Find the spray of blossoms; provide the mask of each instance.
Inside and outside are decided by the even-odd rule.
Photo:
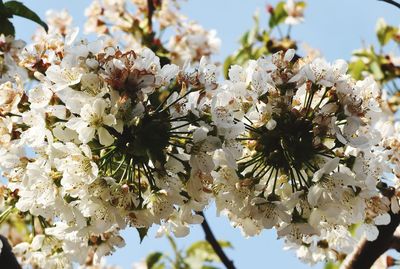
[[[216,161],[219,167],[214,173],[214,190],[218,211],[228,216],[234,226],[239,226],[245,235],[254,236],[264,229],[277,228],[278,237],[284,237],[289,248],[297,248],[300,258],[312,262],[328,259],[338,259],[342,253],[347,254],[352,250],[356,241],[351,236],[349,228],[361,223],[356,232],[367,235],[368,240],[375,240],[379,233],[375,225],[388,224],[390,220],[389,211],[391,202],[377,191],[376,186],[379,180],[392,171],[384,162],[376,162],[376,151],[372,150],[380,139],[381,133],[371,127],[378,122],[381,112],[379,99],[380,93],[375,82],[369,78],[362,81],[354,81],[347,73],[347,64],[340,60],[331,64],[320,58],[307,63],[295,58],[293,49],[267,57],[249,61],[247,67],[232,66],[229,71],[229,80],[220,85],[213,99],[212,114],[220,135],[224,137],[223,147],[216,152]],[[398,200],[393,198],[394,212],[398,212]]]
[[[378,225],[386,225],[400,209],[398,200],[399,148],[398,126],[383,108],[382,92],[371,77],[356,82],[347,72],[348,66],[342,59],[331,64],[320,58],[300,58],[291,48],[239,65],[230,66],[227,79],[217,84],[217,67],[205,58],[218,50],[219,40],[213,32],[185,19],[179,12],[179,5],[174,1],[133,1],[137,8],[134,14],[129,12],[125,1],[94,1],[87,11],[86,31],[99,34],[99,38],[92,42],[78,38],[78,29],[71,27],[72,19],[67,12],[48,12],[49,32],[37,31],[33,44],[27,45],[10,37],[0,36],[0,168],[6,184],[0,188],[1,223],[22,223],[25,229],[16,236],[15,227],[7,227],[14,240],[14,251],[23,264],[46,268],[73,268],[73,262],[88,267],[101,266],[101,258],[126,244],[119,232],[127,227],[135,227],[143,237],[151,226],[158,225],[160,234],[188,235],[190,224],[205,224],[202,212],[211,202],[215,202],[219,213],[228,217],[233,226],[239,227],[247,237],[258,234],[264,229],[276,228],[279,238],[285,238],[286,248],[294,249],[302,260],[312,263],[324,260],[339,260],[353,250],[358,238],[364,237],[373,242],[379,235]],[[280,12],[286,16],[285,23],[292,26],[303,21],[303,2],[288,1],[280,4]],[[175,32],[165,46],[156,33],[172,26]],[[272,17],[276,19],[278,7]]]
[[[73,41],[73,33],[64,38],[56,33],[52,39],[48,34],[46,43],[36,44],[24,50],[22,65],[32,73],[37,83],[31,88],[24,90],[21,76],[14,73],[15,79],[2,84],[1,106],[1,170],[8,181],[3,219],[16,209],[35,226],[33,241],[16,245],[15,251],[26,264],[43,265],[45,259],[47,268],[69,268],[74,261],[82,264],[91,256],[94,263],[98,263],[101,257],[124,245],[124,241],[118,232],[128,226],[135,227],[139,230],[145,230],[154,224],[162,224],[165,230],[174,232],[176,236],[185,236],[189,231],[188,225],[202,222],[202,217],[193,213],[203,209],[210,197],[211,172],[214,167],[211,153],[221,145],[210,116],[210,94],[215,88],[215,68],[202,59],[197,70],[183,70],[174,65],[165,65],[161,67],[159,58],[148,48],[125,51],[103,45],[103,40],[88,42],[84,40]],[[10,40],[4,47],[11,47],[15,42]]]

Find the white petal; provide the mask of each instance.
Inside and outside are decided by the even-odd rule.
[[[378,225],[388,225],[390,223],[391,219],[390,215],[387,213],[379,215],[374,219],[375,224]]]
[[[366,238],[368,241],[372,241],[376,240],[379,234],[379,231],[376,226],[372,225],[364,225],[365,232]]]
[[[335,168],[336,169],[339,164],[340,159],[336,157],[337,158],[334,158],[330,160],[324,165],[323,169],[325,174],[332,172]]]
[[[94,113],[96,113],[98,115],[102,115],[104,112],[107,105],[107,103],[102,99],[96,99],[94,102],[93,107]]]
[[[95,131],[95,129],[91,127],[84,127],[79,130],[79,138],[83,143],[87,143],[91,141],[94,137]]]
[[[184,237],[188,235],[190,231],[191,230],[187,227],[182,225],[175,227],[173,230],[174,235],[177,237]]]
[[[109,115],[104,116],[103,119],[103,124],[108,126],[112,126],[116,124],[116,119],[114,115],[109,114]]]
[[[102,127],[101,126],[98,130],[98,135],[100,144],[107,146],[111,145],[114,141],[114,139],[106,129]]]
[[[288,49],[285,54],[284,57],[284,61],[289,62],[292,60],[295,54],[295,50],[293,49]]]
[[[391,209],[393,213],[397,214],[400,210],[399,202],[396,197],[392,197],[391,202]]]
[[[40,249],[42,246],[44,238],[45,240],[45,235],[36,235],[33,239],[31,245],[32,250],[36,251]]]
[[[317,186],[319,185],[313,185],[309,190],[308,196],[307,196],[309,204],[312,206],[314,206],[318,204],[318,201],[321,195],[322,191],[321,187]]]

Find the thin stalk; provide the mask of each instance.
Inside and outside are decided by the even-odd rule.
[[[8,217],[12,211],[14,207],[11,206],[9,207],[4,211],[0,214],[0,224],[2,224]]]
[[[198,214],[204,218],[203,222],[201,225],[205,234],[205,237],[212,247],[214,251],[218,256],[227,269],[235,269],[235,267],[233,261],[229,259],[216,239],[207,221],[203,212],[197,212]]]

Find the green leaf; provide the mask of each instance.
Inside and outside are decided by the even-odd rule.
[[[385,21],[382,19],[380,19],[377,24],[377,27],[376,32],[378,40],[381,45],[382,46],[386,45],[396,34],[398,29],[392,26],[387,25]]]
[[[195,257],[203,261],[214,262],[220,262],[218,255],[216,255],[211,245],[206,241],[198,241],[191,245],[186,251],[186,253],[188,257],[190,256]],[[218,242],[222,248],[232,248],[232,246],[230,242],[224,241],[218,241]]]
[[[355,236],[356,234],[356,232],[357,228],[361,225],[359,224],[353,224],[349,227],[349,231],[352,236]]]
[[[15,29],[13,25],[8,19],[4,17],[0,17],[0,34],[4,34],[5,36],[10,35],[15,36]]]
[[[147,268],[149,269],[153,269],[153,268],[161,258],[163,255],[163,253],[159,252],[155,252],[150,254],[149,254],[146,259]]]
[[[266,43],[270,40],[270,36],[268,32],[267,31],[263,31],[261,35],[261,40],[259,40],[263,42]]]
[[[307,5],[307,3],[303,1],[299,2],[298,3],[297,1],[296,6],[303,8],[305,8]]]
[[[175,240],[174,241],[173,237],[169,236],[167,236],[167,238],[170,244],[173,249],[174,252],[178,252],[178,250]]]
[[[330,262],[326,263],[326,264],[324,268],[325,269],[339,269],[339,265],[335,264],[331,262]]]
[[[147,236],[148,230],[150,229],[146,228],[136,228],[137,232],[138,231],[140,239],[140,242],[141,244],[145,236]]]
[[[159,264],[157,264],[153,266],[154,267],[150,269],[165,269],[165,264],[163,263]]]
[[[248,46],[248,39],[250,32],[251,31],[246,31],[241,37],[239,41],[240,43],[243,47]]]
[[[384,77],[384,75],[379,64],[375,61],[370,64],[370,68],[375,79],[378,80],[382,80]]]
[[[225,78],[228,79],[229,70],[234,61],[233,60],[233,56],[228,56],[225,61],[223,67],[223,73]]]
[[[258,48],[254,48],[254,50],[252,52],[252,58],[257,59],[264,55],[266,55],[268,52],[267,48],[265,46]]]
[[[359,60],[350,63],[349,66],[349,71],[353,78],[357,80],[361,80],[362,78],[362,72],[367,70],[367,68],[363,61],[361,59],[357,59]]]
[[[34,12],[28,8],[22,3],[17,1],[9,1],[4,3],[4,5],[8,11],[9,10],[14,15],[15,15],[28,19],[37,23],[43,27],[46,31],[47,32],[48,31],[48,27],[46,23],[40,19],[40,17]]]
[[[0,0],[0,17],[1,19],[6,18],[12,18],[13,16],[12,12],[6,8],[2,1]]]
[[[288,15],[284,8],[285,4],[285,2],[279,2],[276,7],[275,7],[273,12],[271,15],[269,22],[269,26],[271,30],[281,23],[286,19]]]
[[[256,12],[253,16],[254,25],[253,26],[249,33],[247,41],[247,43],[249,46],[253,46],[257,40],[259,35],[259,24],[260,26],[259,17],[259,12]]]

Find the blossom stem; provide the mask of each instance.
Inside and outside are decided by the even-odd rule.
[[[117,168],[113,171],[110,172],[112,172],[112,176],[115,176],[117,172],[118,172],[125,162],[125,155],[123,155],[122,159],[119,164]]]
[[[275,168],[273,168],[270,173],[267,180],[265,185],[268,186],[269,183],[272,177],[273,173],[275,170]]]
[[[257,179],[259,183],[260,179],[264,177],[273,167],[271,166],[267,167],[265,167],[262,169],[255,175],[254,174],[254,178],[256,181]]]
[[[245,114],[244,117],[248,122],[251,122],[249,123],[253,125],[253,123]]]
[[[0,214],[0,224],[4,222],[7,219],[9,215],[12,211],[14,207],[12,206],[11,206],[8,208]]]
[[[166,107],[160,110],[160,112],[162,112],[166,110],[174,105],[187,96],[191,93],[195,91],[196,90],[190,89],[192,90],[187,91],[184,95],[178,98]],[[200,93],[202,92],[201,90]]]
[[[137,171],[138,169],[137,175],[138,173],[138,187],[139,203],[139,208],[141,209],[143,205],[143,202],[144,200],[142,196],[141,181],[140,168],[138,164],[138,168]],[[135,168],[135,165],[134,166]]]
[[[274,181],[273,186],[272,194],[275,194],[275,190],[278,179],[278,169],[276,172]]]
[[[204,218],[204,219],[201,225],[205,234],[205,237],[212,247],[214,251],[218,256],[227,269],[235,269],[235,267],[232,260],[229,259],[216,239],[207,221],[203,212],[196,212],[200,215]]]
[[[164,99],[158,106],[155,110],[155,112],[156,112],[160,111],[163,107],[164,105],[172,95],[175,91],[176,90],[172,89],[169,92],[169,93],[165,99],[164,97]]]
[[[319,110],[319,107],[323,101],[325,99],[326,95],[331,88],[326,88],[320,100],[316,106],[315,107],[313,111],[313,114],[318,108]]]
[[[175,130],[189,125],[197,122],[201,120],[201,118],[194,120],[190,122],[185,123],[181,125],[171,128],[170,131],[173,130]]]
[[[286,37],[289,39],[291,34],[292,26],[293,25],[289,25],[288,28]]]
[[[292,187],[292,192],[294,193],[297,188],[297,184],[296,183],[294,174],[292,169],[290,166],[289,170],[290,174],[290,179]],[[299,180],[300,184],[300,186],[302,186],[301,184],[301,180]]]
[[[279,33],[280,39],[281,39],[285,38],[284,37],[281,29],[279,25],[277,25],[278,35]]]

